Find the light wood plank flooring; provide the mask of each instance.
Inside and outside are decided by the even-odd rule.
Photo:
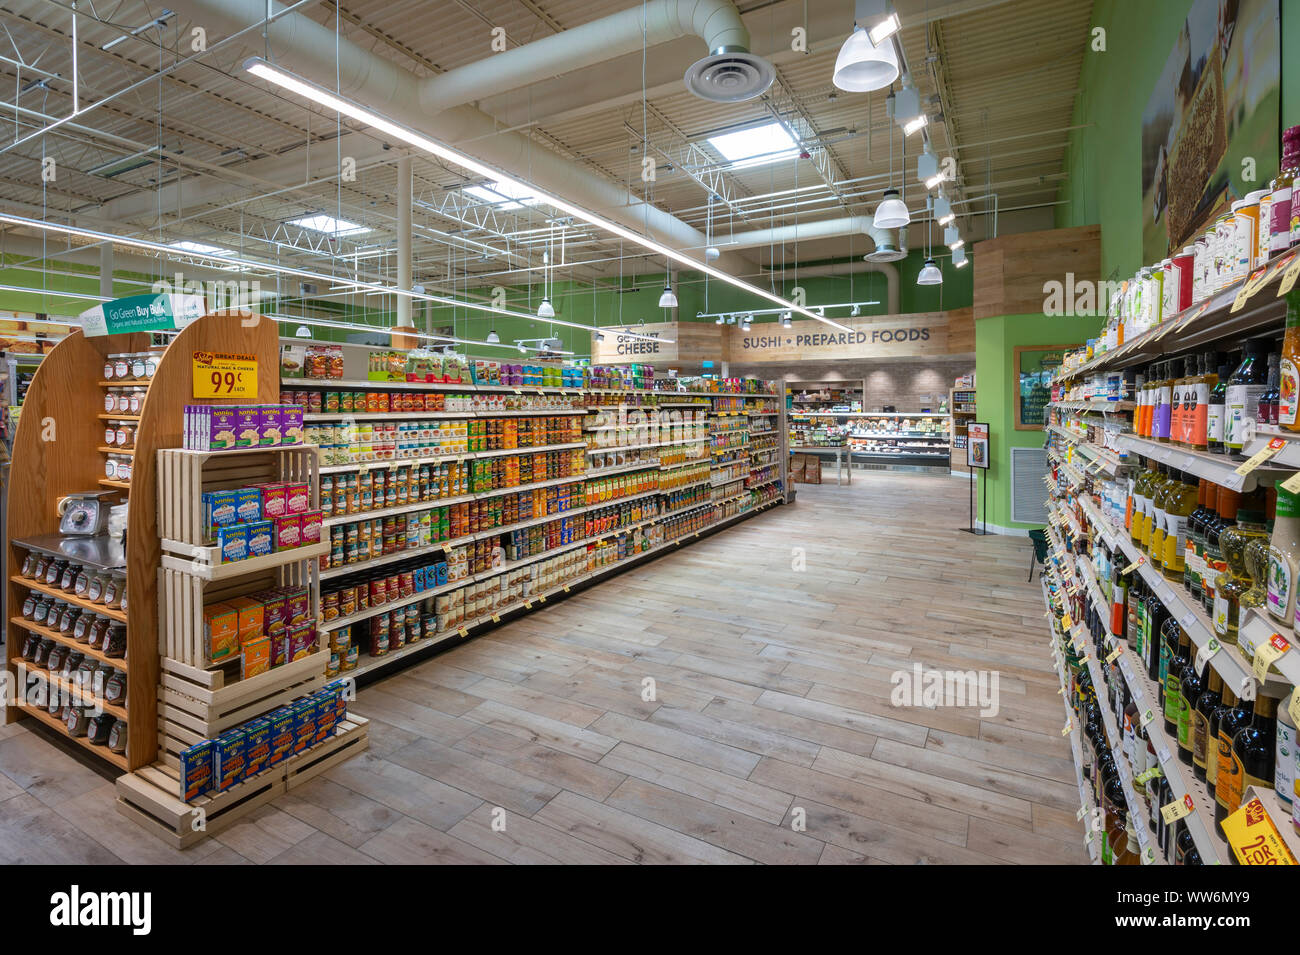
[[[115,812],[112,784],[20,725],[0,728],[0,856],[11,862],[370,863],[1085,863],[1077,801],[1037,582],[1027,585],[1028,541],[960,533],[967,519],[967,484],[955,479],[859,473],[851,487],[799,486],[798,505],[774,509],[362,689],[355,709],[371,719],[371,749],[185,853],[170,850]],[[1001,708],[987,719],[975,708],[892,707],[890,674],[919,662],[926,668],[998,672]]]

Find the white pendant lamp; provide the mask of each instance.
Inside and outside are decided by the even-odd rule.
[[[295,332],[295,336],[299,338],[312,338],[312,331],[305,325],[299,325]]]
[[[843,44],[838,54],[833,73],[833,83],[837,88],[850,92],[869,92],[887,88],[899,75],[899,66],[892,40],[887,38],[878,44],[873,44],[865,29],[856,25],[853,31]]]
[[[891,188],[885,191],[882,201],[875,212],[873,223],[876,228],[885,229],[891,229],[904,227],[910,223],[910,214],[906,205],[901,199],[899,191]]]
[[[676,308],[678,305],[678,300],[670,285],[666,285],[663,290],[659,299],[658,306],[661,308]]]
[[[788,329],[792,328],[792,319],[790,313],[787,312],[782,315],[781,324],[784,329]]]
[[[496,344],[500,342],[499,334],[494,330],[490,330],[486,338],[486,342],[490,344]]]
[[[537,312],[538,318],[551,318],[555,317],[555,311],[548,298],[543,298]]]
[[[927,258],[922,269],[919,274],[917,280],[917,284],[924,286],[941,284],[943,280],[942,273],[933,258]]]

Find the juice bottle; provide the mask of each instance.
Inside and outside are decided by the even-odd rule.
[[[1136,375],[1134,387],[1134,397],[1135,405],[1133,423],[1135,433],[1139,436],[1146,436],[1147,386],[1147,374],[1143,372]]]
[[[1185,592],[1192,594],[1199,602],[1200,584],[1200,575],[1199,568],[1203,559],[1205,536],[1205,522],[1209,515],[1207,503],[1212,484],[1207,478],[1200,478],[1198,484],[1196,506],[1189,517],[1185,546],[1183,584]]]
[[[1161,363],[1155,390],[1154,414],[1152,436],[1157,441],[1166,442],[1170,440],[1172,406],[1172,392],[1174,380],[1172,374],[1172,362]]]
[[[1191,418],[1195,416],[1192,409],[1193,389],[1197,373],[1195,356],[1189,355],[1184,358],[1181,377],[1174,379],[1172,390],[1173,398],[1173,408],[1171,414],[1171,429],[1170,440],[1181,445],[1190,445],[1191,433]]]
[[[1167,580],[1181,581],[1184,575],[1185,561],[1185,549],[1188,520],[1196,506],[1198,489],[1193,476],[1184,472],[1175,472],[1176,482],[1167,493],[1165,505],[1166,533],[1161,557],[1162,571]]]
[[[1287,295],[1287,308],[1285,330],[1279,368],[1279,390],[1277,424],[1287,430],[1300,432],[1300,290],[1294,290]]]
[[[1199,365],[1200,370],[1195,382],[1192,403],[1192,413],[1189,428],[1190,433],[1188,444],[1198,450],[1206,450],[1208,446],[1209,416],[1210,395],[1218,381],[1218,356],[1213,352],[1206,352],[1201,355]]]
[[[1153,495],[1149,537],[1147,541],[1147,554],[1158,567],[1162,563],[1166,524],[1165,504],[1169,493],[1178,482],[1175,478],[1173,469],[1165,470],[1162,464],[1162,478]]]

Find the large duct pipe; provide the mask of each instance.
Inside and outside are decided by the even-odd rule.
[[[720,248],[750,248],[862,234],[870,237],[878,248],[885,244],[896,245],[893,231],[875,228],[871,216],[851,216],[842,218],[800,223],[795,225],[741,232],[718,240],[714,243]]]
[[[844,276],[865,273],[878,273],[885,276],[887,287],[887,297],[886,301],[888,314],[900,314],[900,278],[897,266],[891,263],[882,263],[862,261],[845,262],[798,268],[798,279],[809,277]]]
[[[526,88],[531,84],[643,49],[690,35],[700,36],[711,53],[749,51],[750,37],[732,0],[652,0],[645,4],[552,35],[422,80],[420,88],[421,103],[432,112],[474,102],[498,94]]]
[[[675,248],[701,248],[706,244],[703,234],[613,182],[582,170],[575,162],[517,133],[500,132],[492,117],[466,105],[428,116],[420,97],[422,78],[346,39],[336,37],[334,31],[298,13],[286,13],[282,4],[263,0],[174,0],[172,6],[181,16],[206,27],[210,41],[265,21],[268,12],[277,19],[265,26],[266,40],[247,44],[249,51],[268,56],[273,62],[439,140],[456,146],[486,163],[506,171],[614,221]],[[746,271],[746,263],[725,256],[715,265],[736,274]]]

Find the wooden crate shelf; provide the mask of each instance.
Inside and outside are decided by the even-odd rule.
[[[127,616],[125,612],[90,601],[50,585],[17,575],[11,575],[11,582],[28,589],[39,591],[68,603],[121,622],[127,622]]]
[[[117,806],[120,812],[177,849],[183,849],[225,829],[264,804],[368,748],[368,720],[350,712],[335,729],[334,736],[221,793],[206,795],[190,803],[180,800],[180,780],[176,769],[160,762],[119,778],[117,782]]]
[[[85,737],[74,737],[69,734],[64,724],[55,717],[39,707],[30,706],[17,700],[14,705],[21,713],[35,718],[49,727],[63,738],[108,762],[125,772],[129,769],[127,757],[121,754],[114,753],[105,746],[93,744]],[[131,746],[128,741],[128,751]]]

